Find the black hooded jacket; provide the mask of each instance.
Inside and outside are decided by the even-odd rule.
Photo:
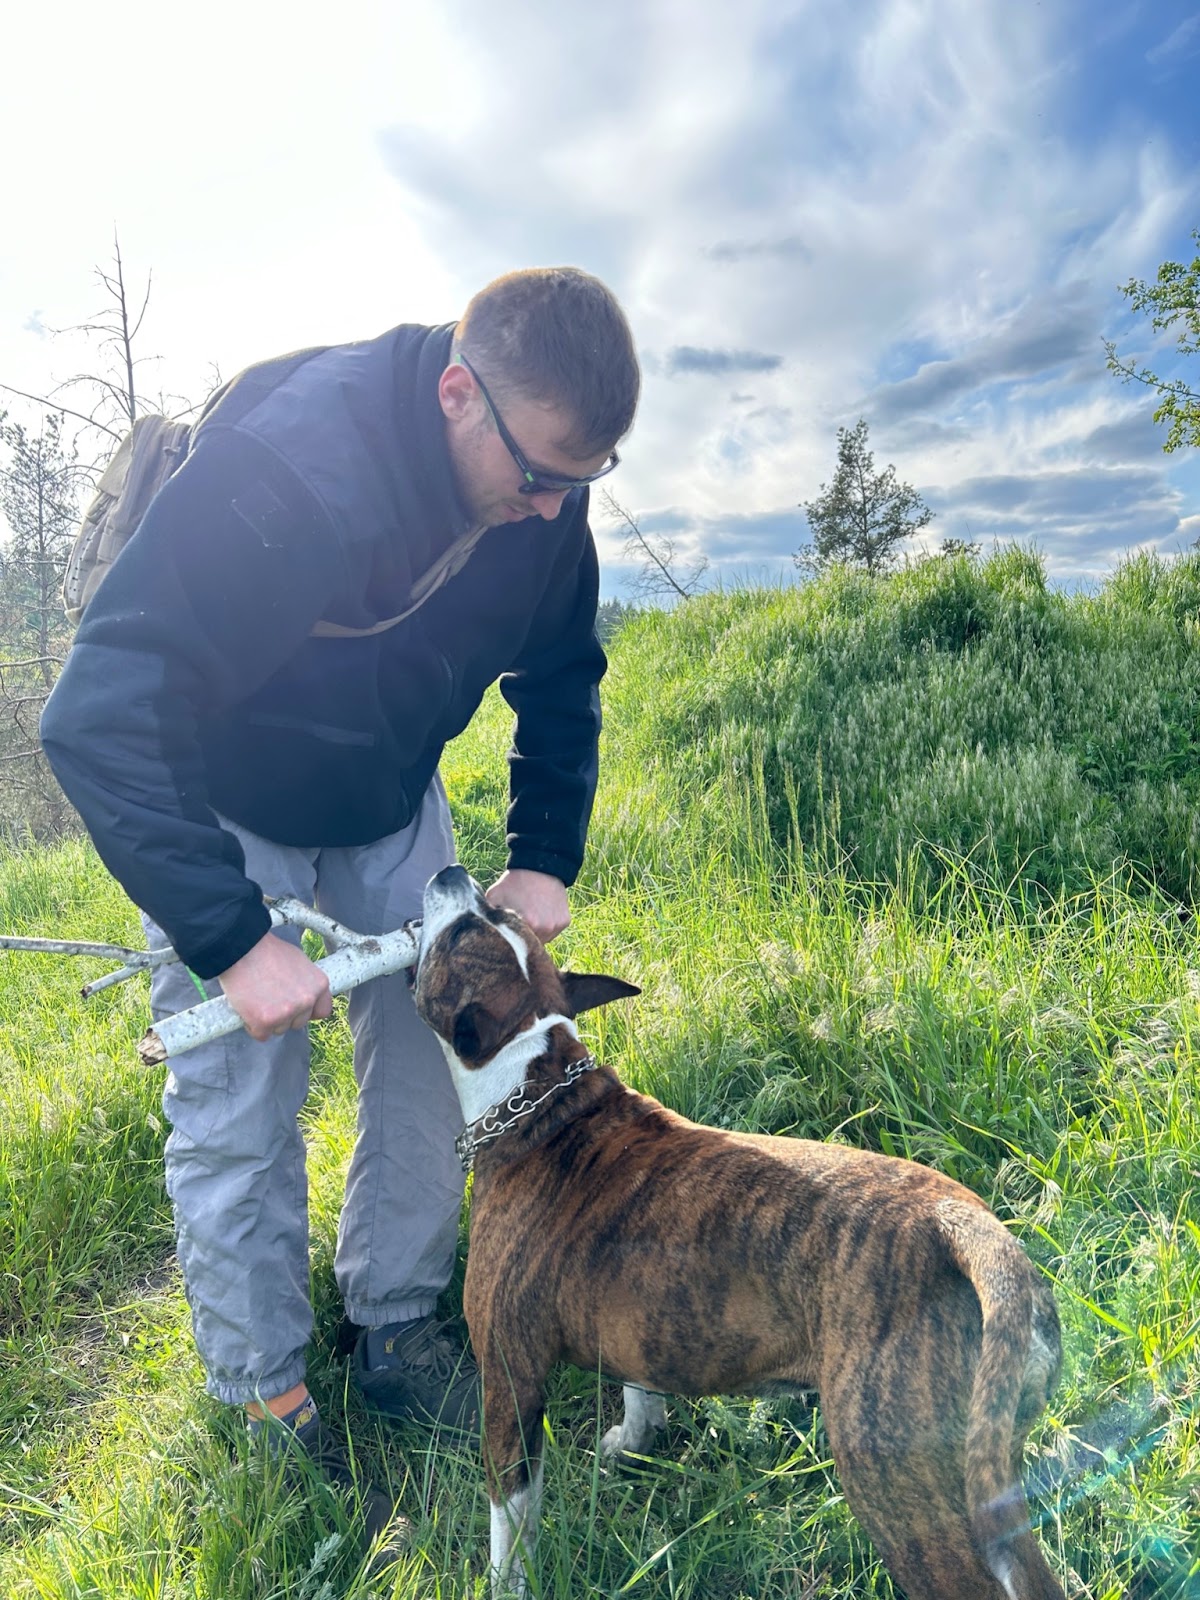
[[[585,490],[571,491],[554,522],[535,517],[484,531],[463,563],[403,621],[371,636],[313,637],[318,620],[362,630],[408,609],[413,585],[470,527],[454,483],[436,384],[450,357],[453,328],[409,325],[368,341],[291,355],[249,369],[231,383],[195,430],[188,458],[158,495],[90,605],[41,723],[45,753],[111,871],[201,977],[220,974],[260,939],[270,922],[234,837],[217,826],[213,810],[278,843],[310,847],[366,844],[404,827],[415,815],[446,741],[463,730],[494,680],[516,712],[508,825],[509,864],[575,880],[594,796],[603,654],[594,633],[598,580]]]

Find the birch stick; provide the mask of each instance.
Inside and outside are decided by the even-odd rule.
[[[0,936],[0,950],[63,954],[122,960],[122,966],[82,986],[80,994],[85,999],[96,993],[139,974],[179,960],[174,949],[166,948],[152,951],[128,949],[121,946],[97,943],[11,936]]]
[[[337,932],[329,936],[340,939],[339,948],[316,963],[325,973],[335,996],[374,978],[396,972],[415,963],[418,952],[418,937],[411,923],[385,935],[375,937],[353,933],[326,919],[319,919]],[[158,1065],[173,1056],[236,1031],[244,1024],[223,995],[163,1020],[147,1031],[138,1045],[139,1055],[145,1065]],[[298,902],[293,902],[282,919],[305,926],[294,913]],[[315,921],[320,915],[301,905],[300,910]]]
[[[103,943],[10,936],[0,936],[0,949],[42,953],[50,953],[118,959],[132,968],[146,969],[167,960],[178,960],[174,951],[152,952]]]
[[[60,954],[121,960],[123,965],[83,986],[80,992],[86,998],[146,971],[180,960],[177,952],[168,947],[151,950],[133,949],[105,943],[0,935],[0,950]],[[310,930],[323,938],[330,947],[355,941],[361,936],[293,897],[267,898],[273,926],[291,925]]]
[[[332,993],[336,996],[376,977],[391,974],[415,963],[417,959],[419,920],[380,937],[359,934],[291,896],[267,900],[273,926],[290,925],[314,932],[325,941],[329,953],[316,963],[328,976]],[[241,1029],[244,1023],[222,995],[164,1020],[146,1032],[138,1047],[141,1060],[148,1065],[159,1065],[169,1057]],[[84,998],[142,972],[180,960],[174,949],[136,950],[116,945],[80,941],[0,936],[0,949],[118,959],[122,966],[83,987]]]
[[[331,947],[354,943],[368,937],[348,928],[294,897],[283,896],[275,898],[267,897],[265,902],[271,911],[273,925],[293,925],[317,934]]]
[[[159,965],[166,965],[179,959],[173,950],[154,952],[160,959],[150,962],[129,963],[83,985],[80,991],[81,996],[86,999],[95,994]]]

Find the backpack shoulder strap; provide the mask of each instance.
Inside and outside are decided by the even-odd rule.
[[[324,620],[318,621],[310,630],[310,637],[367,637],[387,631],[413,614],[451,577],[460,570],[474,546],[486,530],[486,524],[471,529],[457,540],[414,582],[411,592],[413,603],[398,615],[378,622],[369,628],[358,629]]]

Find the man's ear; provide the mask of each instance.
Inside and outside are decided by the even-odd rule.
[[[635,996],[641,993],[640,988],[615,977],[599,974],[580,974],[562,971],[560,975],[566,994],[569,1008],[573,1016],[616,1000]]]
[[[474,381],[464,365],[455,362],[446,367],[440,376],[438,386],[438,397],[443,414],[449,421],[460,422],[465,418],[472,405],[476,391]]]

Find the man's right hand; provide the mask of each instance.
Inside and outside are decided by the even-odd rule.
[[[260,1042],[306,1026],[308,1022],[329,1016],[333,1004],[326,975],[298,947],[270,932],[219,977],[222,990],[252,1038]]]

